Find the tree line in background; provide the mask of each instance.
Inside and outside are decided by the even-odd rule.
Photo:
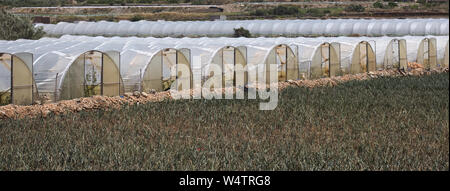
[[[29,39],[38,39],[42,37],[45,33],[43,32],[42,28],[35,28],[32,23],[31,18],[27,17],[21,17],[13,15],[7,12],[3,9],[0,9],[0,40],[6,40]]]

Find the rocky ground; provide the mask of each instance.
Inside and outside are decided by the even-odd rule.
[[[113,97],[99,96],[88,97],[61,101],[54,103],[37,104],[28,106],[11,105],[1,106],[0,109],[0,119],[12,118],[15,119],[27,117],[45,117],[52,113],[55,114],[61,114],[71,112],[79,112],[84,110],[107,109],[116,109],[128,104],[141,104],[149,102],[157,102],[169,99],[173,99],[173,96],[169,90],[164,92],[154,92],[148,93],[142,92],[126,93],[125,95]],[[335,77],[312,80],[290,80],[286,82],[280,82],[277,84],[280,91],[290,86],[305,87],[310,88],[324,86],[335,86],[341,83],[353,80],[367,80],[380,77],[392,77],[428,75],[435,73],[448,73],[449,69],[447,68],[442,68],[431,70],[426,70],[417,65],[409,65],[412,69],[407,72],[395,69],[371,72],[353,75],[347,75]],[[222,92],[227,91],[237,91],[232,88],[222,89]],[[200,90],[193,90],[188,93],[193,94],[200,92]]]

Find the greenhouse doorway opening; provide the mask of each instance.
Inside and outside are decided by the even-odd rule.
[[[56,100],[65,100],[83,97],[88,97],[96,95],[111,96],[117,96],[121,94],[122,86],[119,70],[120,66],[118,63],[120,59],[120,53],[116,52],[107,52],[109,53],[93,50],[80,54],[71,65],[67,72],[64,73],[61,77],[63,78],[61,88],[58,95],[55,95]],[[58,94],[58,90],[54,92]]]
[[[402,39],[392,39],[389,43],[386,49],[384,60],[384,68],[387,69],[397,68],[402,69],[407,69],[407,55],[406,44],[406,40]]]
[[[20,53],[14,54],[4,53],[0,53],[0,105],[14,104],[17,105],[29,105],[33,103],[34,93],[34,83],[32,69],[33,58],[32,54],[28,53]]]
[[[246,86],[248,82],[247,61],[247,52],[246,47],[241,46],[239,47],[230,46],[226,46],[217,50],[214,54],[211,64],[216,66],[222,71],[221,78],[215,78],[220,81],[215,81],[210,87],[211,89],[214,88],[214,84],[218,84],[221,83],[221,86],[225,88],[234,87],[242,87]],[[214,71],[208,68],[207,76],[206,81],[215,75]]]
[[[149,63],[146,67],[143,74],[141,74],[141,91],[148,92],[153,90],[158,91],[164,91],[172,89],[172,87],[176,87],[178,91],[191,89],[192,85],[192,73],[189,59],[190,57],[188,49],[179,50],[171,48],[167,48],[159,51],[153,55]]]
[[[340,59],[340,43],[323,43],[317,47],[313,57],[312,62],[310,66],[310,79],[316,79],[326,77],[332,77],[337,76],[341,74]]]
[[[297,63],[298,62],[296,54],[293,51],[289,46],[284,44],[280,44],[273,47],[270,51],[266,59],[265,66],[265,74],[266,84],[270,84],[270,64],[276,64],[278,80],[278,82],[284,82],[290,80],[295,80],[299,79],[299,67]]]
[[[432,69],[437,67],[437,50],[436,39],[434,38],[424,38],[420,43],[418,49],[416,62],[422,65],[426,69]]]
[[[357,44],[353,52],[353,55],[351,63],[351,71],[350,69],[351,74],[355,74],[373,71],[377,70],[376,69],[376,58],[375,53],[372,47],[369,42],[365,41],[362,41]]]
[[[84,91],[85,97],[89,97],[95,95],[101,95],[102,93],[101,78],[102,80],[102,53],[93,51],[92,52],[86,53],[84,54],[85,60],[84,66],[85,78]]]

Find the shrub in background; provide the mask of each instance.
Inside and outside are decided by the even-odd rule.
[[[355,5],[354,4],[347,6],[345,9],[345,11],[350,12],[361,12],[365,11],[365,7],[361,5]]]
[[[244,37],[249,38],[251,37],[251,33],[249,32],[250,31],[242,27],[239,28],[235,28],[234,30],[234,34],[233,37]]]
[[[0,9],[0,39],[2,40],[6,40],[29,39],[38,39],[42,37],[45,33],[44,33],[42,28],[35,28],[30,18],[28,17],[20,17],[13,15],[9,13],[5,10],[4,9]]]
[[[384,4],[382,2],[378,1],[375,2],[375,4],[374,2],[372,6],[375,8],[382,8],[380,9],[384,8]]]

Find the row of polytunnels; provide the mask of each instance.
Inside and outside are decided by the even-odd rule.
[[[448,36],[410,36],[398,38],[390,37],[367,37],[271,38],[159,38],[115,37],[111,38],[101,37],[71,36],[67,35],[60,38],[47,38],[33,40],[0,41],[0,104],[31,104],[36,100],[44,97],[54,101],[70,99],[95,95],[118,96],[126,92],[176,89],[181,90],[202,86],[215,76],[221,76],[213,79],[222,87],[243,86],[256,82],[260,78],[264,78],[268,84],[270,78],[265,78],[272,68],[277,68],[278,81],[319,78],[361,73],[392,68],[408,70],[408,62],[416,62],[428,69],[439,67],[449,67],[449,43]]]
[[[252,35],[259,36],[296,36],[353,36],[357,35],[366,36],[392,36],[415,35],[421,36],[428,35],[449,35],[449,22],[448,18],[434,19],[430,18],[424,19],[408,18],[410,19],[334,19],[290,20],[227,20],[205,21],[149,21],[143,20],[135,22],[124,20],[117,22],[101,21],[95,22],[81,21],[73,23],[64,22],[60,22],[56,24],[37,24],[36,27],[42,27],[46,34],[53,36],[68,35],[111,36],[169,37],[195,37],[206,36],[210,37],[231,36],[234,34],[234,29],[242,27],[248,30]]]

